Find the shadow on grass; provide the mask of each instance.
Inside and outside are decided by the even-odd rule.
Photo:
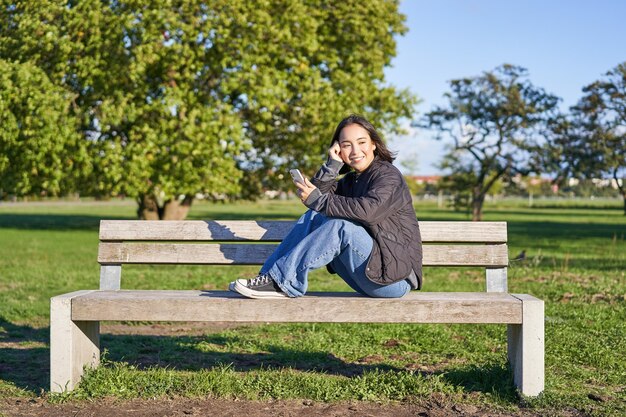
[[[559,240],[563,239],[570,240],[578,240],[590,238],[623,239],[626,237],[626,222],[623,224],[595,223],[591,224],[585,223],[570,223],[563,221],[542,221],[532,222],[510,221],[508,224],[508,232],[509,238],[514,238],[517,236],[522,236],[532,239],[543,239],[550,238]]]
[[[100,222],[105,217],[99,216],[78,215],[70,214],[66,215],[58,214],[0,214],[0,228],[26,229],[39,230],[89,230],[98,231]],[[115,220],[131,220],[128,218],[107,216],[106,219]]]
[[[612,223],[571,223],[563,219],[563,213],[553,215],[560,220],[550,221],[508,221],[508,230],[509,238],[521,237],[533,240],[551,238],[558,239],[615,238],[623,240],[626,236],[626,222],[620,224]],[[6,213],[0,215],[0,228],[65,230],[70,229],[97,230],[101,219],[118,220],[135,220],[129,217],[93,215],[61,214],[40,214]],[[189,215],[188,219],[192,220],[294,220],[299,216],[286,210],[284,211],[251,213],[247,212],[196,212]],[[427,216],[420,216],[420,220],[425,221],[429,220],[436,221],[441,219],[437,218],[431,219]],[[543,219],[551,213],[540,213]],[[506,216],[516,212],[502,212]],[[528,211],[518,213],[528,215]],[[571,217],[576,218],[575,212]]]
[[[399,371],[400,369],[384,364],[358,364],[347,363],[328,352],[306,351],[270,345],[262,346],[262,352],[252,353],[238,353],[218,351],[216,347],[227,347],[240,344],[245,345],[245,338],[233,337],[226,337],[218,335],[196,336],[160,336],[110,335],[104,334],[101,342],[107,349],[107,359],[113,361],[124,361],[143,369],[155,366],[178,370],[194,371],[222,365],[230,365],[234,371],[246,371],[263,368],[280,368],[287,367],[298,370],[314,371],[349,377],[361,375],[365,372],[377,369],[384,371]]]
[[[487,364],[485,365],[469,365],[462,368],[449,370],[444,373],[444,378],[451,384],[463,387],[464,391],[477,391],[496,394],[503,399],[512,400],[516,399],[516,389],[513,383],[512,374],[508,367],[502,364]]]
[[[136,220],[136,218],[109,216],[96,216],[68,214],[11,214],[0,214],[0,229],[4,228],[8,228],[24,230],[83,230],[98,231],[101,220]],[[221,213],[211,214],[210,218],[197,215],[189,216],[187,220],[293,220],[297,217],[283,213],[261,213],[254,216],[250,214],[232,212],[234,213]]]
[[[578,204],[570,206],[565,205],[553,204],[543,204],[541,203],[533,204],[533,206],[528,208],[529,211],[537,210],[538,211],[546,209],[547,210],[554,210],[573,211],[577,210],[602,211],[614,211],[618,212],[623,213],[623,206],[621,202],[616,200],[617,202],[613,204],[612,203],[600,204]],[[488,208],[487,211],[493,212],[499,209]],[[503,209],[506,210],[506,206],[504,206]]]
[[[372,355],[353,362],[347,362],[326,351],[308,351],[271,345],[257,346],[263,351],[255,353],[236,353],[220,351],[235,345],[246,345],[245,337],[227,337],[220,335],[190,336],[154,336],[116,335],[104,334],[102,338],[102,344],[107,347],[107,360],[112,361],[122,361],[133,365],[140,369],[159,367],[176,370],[195,371],[226,365],[234,371],[242,372],[260,369],[277,369],[288,368],[301,371],[315,372],[352,378],[374,371],[391,372],[414,372],[423,376],[434,375],[442,375],[444,380],[469,392],[476,391],[493,393],[508,401],[516,401],[517,397],[511,374],[505,364],[470,365],[452,369],[445,365],[429,370],[413,371],[414,363],[408,364],[406,368],[383,363],[385,355]]]
[[[0,317],[0,379],[12,383],[18,388],[38,394],[43,389],[47,390],[49,386],[49,328],[35,328],[11,323]]]
[[[236,344],[245,344],[245,337],[227,337],[220,335],[190,336],[159,336],[102,334],[100,343],[107,351],[107,361],[124,361],[140,368],[159,367],[175,370],[197,371],[227,364],[235,371],[246,371],[272,368],[276,369],[287,368],[303,371],[343,376],[348,378],[357,377],[371,371],[394,372],[410,372],[405,368],[382,363],[385,355],[373,355],[353,363],[347,362],[326,351],[307,351],[270,345],[262,346],[263,351],[256,353],[236,353],[219,351],[215,348],[227,348]],[[38,394],[49,389],[49,328],[34,328],[27,326],[17,325],[0,318],[0,379],[26,391]],[[506,400],[515,401],[516,397],[510,374],[505,365],[490,364],[481,366],[471,365],[453,369],[443,368],[416,372],[423,375],[442,375],[445,380],[468,391],[477,391],[493,393]]]

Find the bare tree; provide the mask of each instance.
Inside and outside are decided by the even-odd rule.
[[[539,132],[555,111],[559,98],[533,85],[528,79],[528,70],[518,66],[506,64],[476,77],[451,80],[450,85],[451,91],[445,94],[449,104],[444,107],[436,107],[424,117],[419,126],[437,130],[439,139],[445,138],[453,141],[442,163],[452,177],[461,180],[452,182],[469,188],[472,219],[476,221],[481,220],[484,200],[488,192],[504,174],[524,173],[530,170],[530,156],[538,147],[541,141]]]

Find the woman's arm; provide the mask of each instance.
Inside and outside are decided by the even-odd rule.
[[[355,220],[367,225],[374,225],[397,212],[406,202],[403,196],[406,186],[399,171],[393,168],[381,170],[371,178],[369,188],[363,196],[357,197],[347,197],[335,194],[316,195],[312,193],[304,200],[305,205],[311,209],[332,217],[337,217]]]
[[[334,142],[328,151],[328,159],[313,177],[310,182],[323,194],[334,192],[337,186],[337,182],[336,179],[344,163],[340,156],[340,148],[338,142]]]
[[[336,179],[344,163],[336,161],[329,158],[329,159],[318,171],[311,179],[311,183],[316,187],[317,187],[322,194],[330,193],[334,192],[337,186],[337,181]]]

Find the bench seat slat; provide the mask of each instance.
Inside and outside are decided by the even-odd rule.
[[[277,245],[273,244],[238,244],[194,243],[124,243],[104,242],[99,245],[98,261],[102,264],[201,264],[205,265],[224,264],[255,265],[262,264],[271,254]],[[423,247],[424,254],[423,265],[428,266],[476,266],[505,267],[508,263],[508,253],[506,244],[493,245],[427,245]]]
[[[360,296],[354,293],[308,293],[304,297],[293,299],[278,299],[250,300],[229,291],[215,291],[122,290],[118,291],[97,291],[72,299],[72,319],[82,321],[110,320],[115,321],[185,321],[274,322],[345,322],[354,323],[369,322],[392,323],[500,323],[517,324],[522,323],[522,301],[512,295],[500,293],[441,293],[413,292],[400,299],[379,299]]]
[[[281,241],[293,226],[294,221],[158,221],[102,220],[100,226],[100,241],[166,240],[173,241],[209,241],[213,240],[224,241],[253,240],[258,241]],[[507,243],[507,233],[506,222],[470,222],[422,221],[420,227],[423,243],[447,243],[451,242],[466,243]]]

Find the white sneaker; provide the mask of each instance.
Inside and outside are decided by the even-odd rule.
[[[239,279],[234,282],[234,291],[249,298],[255,298],[259,299],[266,298],[286,298],[288,297],[275,282],[269,274],[261,274],[251,280]]]

